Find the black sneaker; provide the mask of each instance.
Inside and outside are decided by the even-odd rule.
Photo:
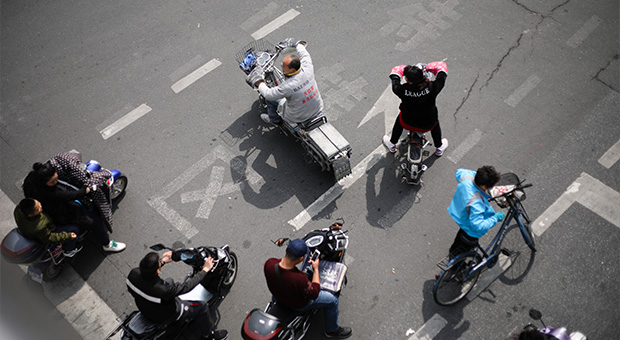
[[[335,332],[325,332],[325,336],[329,338],[333,338],[344,339],[348,338],[352,335],[352,331],[351,328],[347,327],[339,327],[339,329]]]
[[[225,330],[214,330],[210,336],[205,336],[205,339],[212,340],[224,340],[228,338],[228,332]]]

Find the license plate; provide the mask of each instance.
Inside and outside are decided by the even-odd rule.
[[[27,271],[32,280],[36,281],[34,282],[42,283],[43,279],[43,274],[41,270],[37,268],[32,268],[34,267],[29,266]]]

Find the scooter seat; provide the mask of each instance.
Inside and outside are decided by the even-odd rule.
[[[416,163],[421,162],[422,154],[422,148],[424,142],[419,134],[415,133],[412,133],[412,137],[408,138],[408,161]]]
[[[168,325],[168,323],[159,324],[151,321],[144,317],[141,312],[136,312],[130,319],[127,325],[130,331],[136,335],[143,336],[149,335],[153,334],[162,329],[165,329]]]
[[[289,323],[291,321],[295,318],[304,314],[304,312],[291,309],[275,302],[268,311],[269,315],[285,323]]]

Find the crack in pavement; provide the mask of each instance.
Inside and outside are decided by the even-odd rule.
[[[618,90],[616,89],[611,85],[599,78],[599,75],[610,66],[613,61],[620,59],[620,54],[617,54],[611,58],[604,67],[603,67],[591,78],[594,80],[598,81],[608,87],[612,90],[618,92]]]
[[[479,78],[480,74],[479,71],[473,83],[470,87],[462,101],[455,111],[453,115],[455,121],[456,123],[456,116],[459,111],[463,106],[470,96],[472,91],[476,84]]]

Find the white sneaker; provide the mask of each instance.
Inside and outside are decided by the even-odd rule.
[[[108,246],[103,246],[104,251],[111,252],[119,252],[125,249],[126,248],[126,244],[119,242],[115,242],[114,240],[110,240],[110,244],[109,242]]]
[[[391,136],[385,135],[383,137],[383,144],[387,147],[389,151],[393,153],[396,152],[396,145],[392,143],[391,144],[390,137]]]
[[[260,115],[260,117],[264,122],[269,124],[273,124],[270,119],[268,114],[263,113],[263,114]]]
[[[63,249],[63,255],[66,257],[73,257],[84,248],[83,247],[81,244],[74,249],[69,251],[64,251]]]
[[[439,157],[441,157],[446,149],[447,149],[449,144],[447,139],[444,138],[443,137],[441,146],[436,149],[435,155]]]

